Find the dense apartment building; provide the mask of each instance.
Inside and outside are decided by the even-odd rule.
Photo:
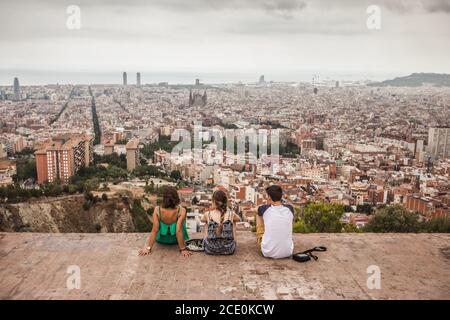
[[[5,159],[1,160],[0,161],[0,187],[2,187],[13,184],[13,177],[17,172],[16,167],[16,163],[13,161]]]
[[[134,170],[139,164],[140,159],[139,154],[139,150],[138,145],[139,147],[139,140],[136,138],[132,138],[126,145],[126,152],[127,166],[127,170],[130,171]]]
[[[438,200],[433,198],[427,197],[422,197],[416,196],[410,195],[412,196],[407,196],[407,200],[404,206],[409,210],[413,212],[417,212],[427,219],[444,216],[450,216],[450,210],[448,201],[448,197]]]
[[[38,183],[51,182],[58,180],[64,183],[68,182],[69,178],[75,174],[82,166],[89,166],[93,159],[93,138],[88,135],[61,135],[56,137],[55,137],[49,142],[45,144],[35,152]]]
[[[450,158],[450,127],[430,127],[428,134],[428,150],[427,148],[428,153],[432,155],[437,158],[441,159]]]

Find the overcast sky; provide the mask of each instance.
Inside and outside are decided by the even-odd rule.
[[[349,73],[407,74],[414,72],[429,72],[450,73],[450,0],[235,0],[70,0],[9,0],[0,2],[0,69],[27,70],[109,72],[123,71],[160,72],[294,73],[303,71]],[[368,30],[366,8],[372,4],[381,6],[381,30]],[[66,26],[68,5],[78,5],[81,10],[81,30],[69,30]]]

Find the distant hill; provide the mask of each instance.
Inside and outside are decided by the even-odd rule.
[[[424,73],[414,73],[410,75],[403,77],[398,77],[391,80],[386,80],[381,82],[377,82],[368,84],[369,86],[380,87],[390,86],[399,87],[412,87],[427,86],[446,87],[450,87],[450,74]]]

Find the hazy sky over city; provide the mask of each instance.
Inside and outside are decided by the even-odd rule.
[[[224,0],[70,0],[17,0],[0,2],[0,70],[45,70],[55,72],[114,72],[118,71],[165,72],[288,74],[295,75],[304,72],[320,73],[402,75],[414,72],[429,72],[450,73],[450,0]],[[366,25],[367,16],[366,10],[369,5],[379,5],[381,9],[381,30],[369,30]],[[81,30],[69,30],[66,25],[68,15],[66,11],[68,5],[78,5],[81,10]]]

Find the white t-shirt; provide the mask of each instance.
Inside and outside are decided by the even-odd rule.
[[[262,254],[266,257],[278,259],[279,258],[284,258],[292,256],[294,247],[292,235],[293,219],[293,210],[292,206],[286,205],[275,206],[267,205],[263,205],[258,208],[258,215],[263,216],[265,230],[264,233],[261,246]]]

